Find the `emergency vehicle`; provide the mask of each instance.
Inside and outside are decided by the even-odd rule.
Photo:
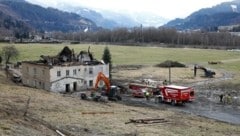
[[[159,86],[163,84],[162,83],[149,79],[145,79],[141,82],[135,83],[136,82],[132,83],[129,83],[129,89],[131,92],[133,97],[139,97],[141,98],[145,97],[145,93],[147,92],[151,94],[149,95],[154,95],[155,92],[159,91]]]
[[[160,89],[160,95],[157,96],[160,103],[164,102],[168,102],[172,104],[173,105],[175,105],[179,103],[181,104],[185,104],[184,103],[193,101],[195,99],[194,96],[194,89],[191,87],[180,86],[174,85],[168,85],[164,86],[161,86]]]

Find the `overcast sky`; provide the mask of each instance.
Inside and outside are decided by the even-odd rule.
[[[222,2],[231,1],[233,0],[25,0],[32,3],[39,4],[46,7],[50,6],[53,7],[57,8],[59,4],[79,6],[84,6],[88,7],[92,9],[101,9],[117,11],[141,12],[155,13],[156,14],[169,19],[173,19],[179,17],[179,18],[183,18],[189,15],[193,12],[198,10],[202,8],[211,7],[218,4]]]

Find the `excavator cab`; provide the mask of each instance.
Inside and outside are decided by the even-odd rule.
[[[107,95],[109,100],[118,101],[116,100],[121,100],[122,98],[121,99],[120,94],[119,87],[113,85],[113,86],[110,87],[110,90],[108,94]]]

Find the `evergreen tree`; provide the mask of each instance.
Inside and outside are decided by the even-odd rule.
[[[109,64],[109,78],[111,81],[111,76],[112,78],[111,73],[112,67],[111,54],[109,48],[107,46],[104,48],[104,52],[102,57],[102,61],[103,59],[104,63]]]

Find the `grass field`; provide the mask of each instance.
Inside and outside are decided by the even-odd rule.
[[[89,44],[81,44],[71,45],[66,43],[64,44],[0,44],[0,48],[7,45],[14,45],[19,50],[20,54],[17,60],[12,60],[15,61],[36,60],[40,59],[39,55],[56,55],[62,50],[64,46],[68,46],[72,49],[77,53],[83,50],[87,51],[90,46],[90,51],[94,53],[95,58],[100,60],[102,56],[103,52],[105,46],[108,46],[111,52],[113,65],[153,65],[158,64],[166,60],[178,61],[187,65],[192,64],[197,64],[201,65],[215,69],[223,69],[229,72],[233,72],[235,78],[232,82],[239,83],[240,79],[240,52],[234,51],[219,50],[209,49],[202,49],[180,48],[172,48],[150,47],[126,46],[103,45]],[[214,65],[208,65],[208,61],[220,61],[224,64]]]
[[[188,64],[207,64],[208,61],[222,61],[226,62],[227,66],[222,68],[233,70],[238,70],[240,63],[240,52],[232,52],[224,50],[202,49],[178,48],[171,48],[149,47],[125,46],[114,46],[108,45],[109,48],[112,55],[113,64],[151,64],[149,65],[156,64],[162,62],[166,60],[173,60]],[[19,61],[26,60],[38,60],[40,55],[56,55],[64,46],[68,46],[72,49],[74,49],[75,53],[79,52],[82,50],[88,50],[89,45],[91,47],[91,51],[97,59],[101,59],[102,53],[103,55],[103,50],[106,45],[80,44],[76,45],[62,44],[16,44],[15,45],[20,52]],[[0,48],[7,45],[14,45],[14,44],[0,44]],[[235,64],[232,66],[230,65]]]

